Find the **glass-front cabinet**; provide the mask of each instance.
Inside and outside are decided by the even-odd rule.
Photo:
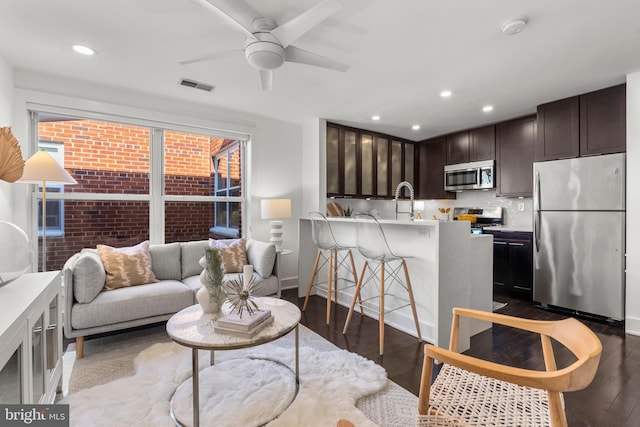
[[[327,197],[371,197],[385,199],[393,198],[395,194],[395,189],[401,181],[408,181],[415,185],[416,169],[416,160],[414,143],[374,132],[328,123],[326,135],[326,145]],[[402,197],[409,197],[408,193],[403,190]]]
[[[10,404],[31,403],[38,404],[53,403],[62,375],[62,338],[60,302],[61,298],[61,278],[59,270],[50,272],[27,274],[0,288],[0,356],[0,404]]]

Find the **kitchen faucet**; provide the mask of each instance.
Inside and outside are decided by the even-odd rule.
[[[398,201],[400,194],[401,188],[404,187],[408,188],[410,193],[410,201],[411,199],[410,208],[410,212],[400,212],[403,213],[409,213],[410,220],[414,220],[414,189],[412,185],[407,181],[403,181],[398,184],[395,192],[395,196],[394,200],[395,206],[395,218],[397,221],[399,212],[398,209]]]

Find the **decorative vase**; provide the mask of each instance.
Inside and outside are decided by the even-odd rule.
[[[201,258],[199,262],[203,269],[200,275],[200,280],[203,286],[196,294],[196,298],[201,306],[204,313],[216,315],[222,314],[222,306],[226,300],[226,294],[223,287],[223,282],[224,274],[222,270],[222,266],[220,250],[216,248],[207,248],[205,251],[205,256]]]
[[[0,286],[7,284],[21,276],[31,268],[33,250],[29,239],[26,233],[21,229],[12,223],[0,220]]]

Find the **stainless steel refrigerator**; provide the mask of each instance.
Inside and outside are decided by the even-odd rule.
[[[534,163],[534,192],[533,196],[534,220],[534,300],[543,304],[601,316],[613,320],[624,320],[625,256],[625,153],[599,156]]]

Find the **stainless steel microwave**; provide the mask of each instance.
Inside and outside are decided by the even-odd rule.
[[[466,190],[487,189],[495,187],[494,170],[494,160],[481,161],[459,164],[445,166],[444,170],[445,186],[445,191],[457,191]]]

